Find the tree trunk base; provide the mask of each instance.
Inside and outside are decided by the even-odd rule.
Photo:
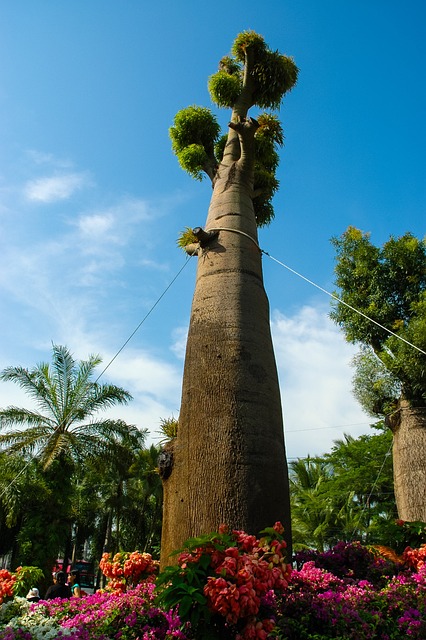
[[[406,400],[400,400],[398,409],[392,416],[388,422],[394,434],[393,447],[394,487],[399,519],[406,521],[417,521],[426,522],[426,481],[425,474],[426,436],[426,407],[412,408]]]

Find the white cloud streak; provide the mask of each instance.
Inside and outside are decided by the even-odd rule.
[[[90,176],[86,173],[68,173],[64,174],[38,178],[31,180],[25,185],[24,192],[27,199],[31,201],[43,203],[51,203],[68,199],[77,191],[91,185]]]
[[[272,327],[276,356],[281,383],[282,401],[285,425],[287,454],[289,458],[320,455],[330,450],[334,440],[341,438],[345,432],[357,437],[370,431],[369,425],[374,421],[365,414],[351,393],[353,371],[350,364],[356,349],[345,341],[343,335],[328,317],[325,308],[306,305],[292,316],[287,316],[278,311],[273,312]]]

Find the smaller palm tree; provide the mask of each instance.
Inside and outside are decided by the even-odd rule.
[[[0,411],[0,430],[10,429],[5,433],[0,435],[0,448],[11,453],[18,452],[37,457],[46,471],[55,460],[65,461],[73,467],[89,457],[97,456],[110,450],[116,438],[130,437],[134,435],[137,441],[137,429],[121,420],[100,419],[96,416],[99,412],[117,404],[127,404],[133,397],[122,388],[109,384],[99,384],[91,380],[95,369],[102,361],[98,355],[92,355],[85,361],[76,362],[67,347],[52,345],[53,355],[51,364],[43,363],[37,365],[31,370],[21,367],[7,367],[0,375],[0,380],[17,383],[34,401],[40,411],[10,406]]]
[[[51,569],[53,561],[62,550],[65,566],[71,550],[72,500],[75,489],[75,479],[82,476],[90,460],[109,469],[115,459],[123,457],[123,449],[140,449],[146,434],[121,420],[103,419],[98,418],[99,412],[117,404],[125,404],[130,401],[132,395],[118,386],[91,381],[95,369],[101,362],[100,356],[92,355],[85,361],[76,361],[66,346],[53,345],[52,363],[40,363],[31,370],[21,367],[8,367],[0,373],[0,380],[17,383],[33,400],[37,409],[29,409],[12,406],[0,410],[0,430],[4,431],[0,436],[0,453],[19,454],[23,471],[34,462],[38,463],[49,491],[49,513],[44,514],[42,527],[37,526],[31,514],[25,513],[18,536],[23,541],[21,546],[38,559],[47,576]]]

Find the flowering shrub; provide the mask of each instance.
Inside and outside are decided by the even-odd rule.
[[[104,553],[99,565],[102,572],[108,579],[107,590],[117,593],[125,592],[130,587],[134,587],[140,582],[148,579],[153,580],[154,576],[158,571],[159,566],[159,562],[152,559],[152,556],[148,553],[142,553],[135,551],[131,553],[127,552],[116,553],[111,560],[109,553]]]
[[[397,554],[402,554],[405,548],[409,546],[416,549],[426,542],[426,523],[419,521],[406,521],[399,519],[394,521],[384,521],[380,523],[379,531],[376,534],[376,541],[381,544],[390,545]]]
[[[5,569],[0,569],[0,604],[5,600],[12,597],[14,595],[23,596],[29,589],[33,585],[38,583],[43,577],[43,571],[37,567],[27,566],[21,566],[16,569],[16,572],[12,573]]]
[[[426,544],[422,544],[420,548],[416,549],[412,549],[411,547],[407,547],[404,551],[402,555],[402,559],[405,564],[409,567],[417,571],[426,564]]]
[[[127,591],[101,592],[83,598],[59,599],[29,604],[25,598],[15,597],[4,602],[0,607],[0,640],[164,640],[321,640],[425,640],[426,633],[426,544],[416,549],[410,547],[404,552],[405,564],[394,565],[396,575],[381,574],[377,581],[366,579],[366,575],[376,576],[378,557],[369,550],[355,545],[340,544],[325,554],[310,554],[311,559],[291,572],[284,558],[285,544],[282,539],[282,527],[278,524],[264,532],[264,536],[259,539],[240,531],[229,532],[222,526],[219,532],[190,541],[178,557],[178,565],[160,574],[155,587],[152,573],[147,572],[148,580]],[[318,566],[324,555],[334,567],[327,569]],[[134,577],[138,574],[128,563],[126,573]],[[6,583],[13,574],[6,572]],[[355,567],[358,558],[362,571]]]
[[[376,586],[383,586],[389,578],[397,573],[398,567],[395,562],[382,556],[378,550],[364,546],[359,542],[340,542],[331,549],[321,553],[311,550],[303,551],[296,553],[296,562],[299,569],[306,562],[313,562],[315,566],[330,572],[348,582],[353,582],[359,580],[367,580]]]
[[[242,531],[229,532],[223,524],[218,532],[199,538],[188,540],[183,551],[179,554],[177,566],[169,567],[160,575],[157,581],[159,603],[168,608],[179,606],[179,614],[182,620],[190,622],[195,636],[205,638],[266,639],[274,624],[271,614],[274,593],[287,589],[291,568],[285,561],[285,542],[282,537],[283,529],[281,523],[276,523],[273,528],[262,530],[263,537],[259,539]]]
[[[426,636],[426,565],[421,565],[417,573],[408,570],[390,578],[384,587],[375,587],[369,580],[338,577],[316,565],[311,561],[304,564],[301,569],[292,572],[288,590],[282,594],[276,607],[277,623],[272,635],[281,640],[328,640],[332,638],[350,640],[404,640],[407,636],[413,640],[424,640]]]
[[[16,576],[12,574],[6,569],[0,569],[0,604],[7,598],[13,596],[13,588],[16,581]]]
[[[11,619],[3,629],[0,621],[0,640],[48,640],[63,637],[70,640],[106,640],[110,639],[134,640],[138,639],[149,640],[186,640],[187,636],[180,630],[181,622],[178,616],[173,612],[163,612],[153,605],[153,584],[139,585],[133,590],[121,594],[97,593],[81,599],[74,598],[67,600],[56,599],[29,605],[25,599],[19,598],[20,615]]]

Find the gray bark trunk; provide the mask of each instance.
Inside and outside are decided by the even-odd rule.
[[[399,519],[407,521],[417,521],[426,522],[426,467],[425,463],[426,449],[426,407],[411,408],[407,401],[401,400],[398,408],[389,423],[394,434],[393,447],[394,487]]]
[[[205,230],[220,228],[234,231],[220,230],[218,236],[200,252],[187,344],[178,434],[173,446],[173,467],[170,477],[163,479],[164,496],[161,556],[163,566],[176,560],[168,558],[171,552],[181,547],[185,539],[216,530],[221,523],[255,534],[279,520],[283,523],[290,540],[290,516],[288,478],[279,387],[270,330],[269,307],[263,284],[261,254],[257,245],[257,231],[249,184],[236,175],[237,166],[233,164],[228,168],[220,166]]]

